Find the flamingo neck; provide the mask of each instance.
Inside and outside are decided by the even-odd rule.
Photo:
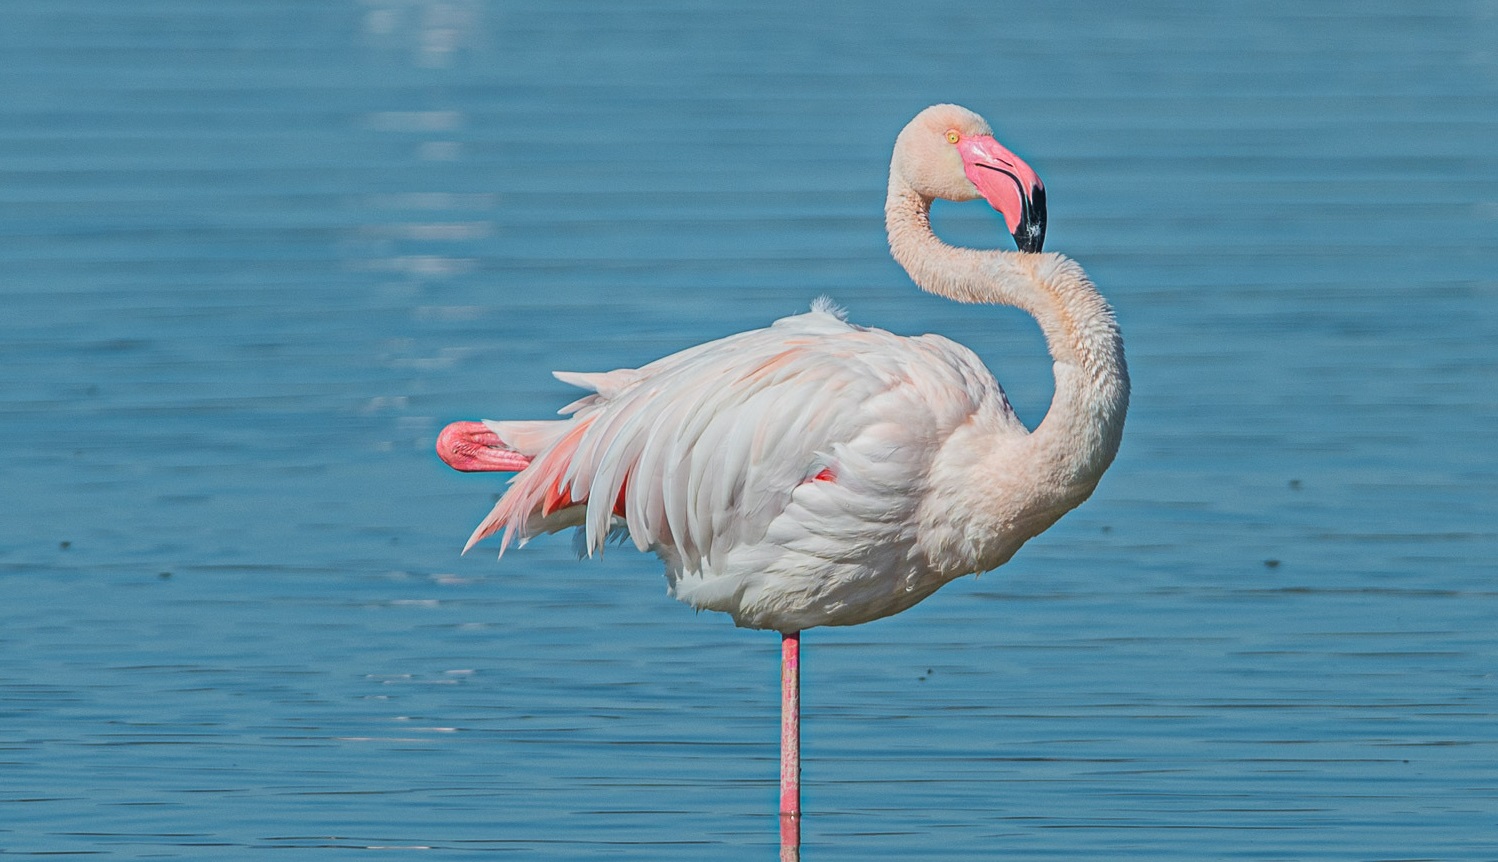
[[[930,200],[892,177],[886,207],[886,222],[892,254],[921,289],[959,302],[1010,305],[1024,310],[1039,322],[1053,360],[1055,388],[1050,410],[1030,438],[1036,468],[1044,470],[1051,481],[1045,484],[1068,497],[1089,495],[1117,452],[1130,393],[1122,338],[1111,308],[1076,263],[1061,255],[958,248],[945,243],[934,234],[930,224]]]

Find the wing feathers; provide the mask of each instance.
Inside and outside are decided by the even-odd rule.
[[[921,499],[931,458],[947,435],[979,409],[1009,410],[997,385],[971,352],[944,339],[906,338],[847,325],[830,303],[819,302],[814,311],[667,356],[641,368],[591,374],[557,371],[557,379],[593,392],[568,406],[569,420],[488,423],[506,444],[534,458],[470,538],[469,545],[502,529],[501,552],[514,540],[579,525],[582,551],[592,555],[623,525],[638,549],[655,549],[667,560],[677,590],[706,596],[735,596],[753,588],[749,581],[710,587],[701,579],[746,561],[758,565],[783,552],[827,558],[863,552],[909,528],[911,501]],[[807,481],[831,466],[833,481]]]

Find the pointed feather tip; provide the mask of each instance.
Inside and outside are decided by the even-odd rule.
[[[463,548],[460,555],[465,555],[484,539],[499,531],[500,527],[498,523],[491,524],[487,519],[478,525],[468,539]],[[508,530],[502,539],[497,558],[501,560],[512,539]],[[519,544],[524,545],[523,538]]]
[[[811,311],[829,314],[840,320],[847,321],[847,310],[843,307],[839,305],[827,295],[823,294],[814,299],[811,306]]]
[[[602,374],[561,371],[553,371],[552,376],[562,383],[589,391],[597,392],[599,379],[604,376]]]
[[[473,535],[471,535],[463,547],[460,555],[465,555],[482,540],[483,536],[479,535],[477,530]]]

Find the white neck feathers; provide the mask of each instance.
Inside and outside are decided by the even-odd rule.
[[[1026,311],[1039,322],[1054,362],[1055,392],[1048,414],[1032,436],[1047,472],[1069,487],[1089,493],[1117,453],[1129,397],[1129,384],[1122,339],[1113,312],[1078,264],[1062,255],[955,248],[936,237],[930,226],[930,201],[892,176],[886,208],[886,222],[892,254],[921,289],[960,302],[1010,305]]]

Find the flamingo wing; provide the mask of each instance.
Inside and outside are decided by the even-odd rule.
[[[666,561],[674,595],[696,606],[737,613],[760,579],[793,567],[776,562],[795,556],[800,578],[816,578],[826,567],[852,566],[844,575],[872,574],[909,564],[931,464],[952,432],[980,413],[1023,433],[997,383],[971,352],[940,336],[903,337],[850,324],[821,302],[811,312],[780,320],[770,327],[705,343],[641,367],[598,374],[558,373],[559,379],[594,391],[563,409],[572,417],[552,422],[486,422],[508,446],[534,457],[471,537],[469,546],[502,529],[501,553],[513,540],[579,526],[582,549],[590,555],[602,548],[611,531],[622,528],[640,550],[654,550]]]

